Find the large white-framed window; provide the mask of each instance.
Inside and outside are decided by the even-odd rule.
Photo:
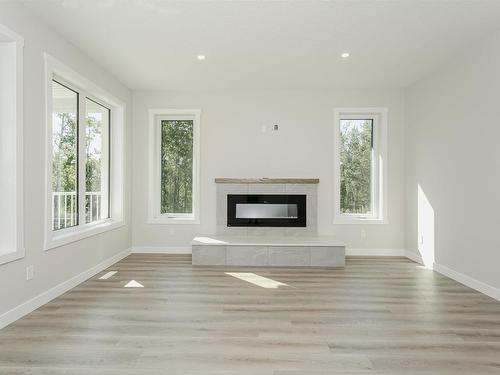
[[[334,108],[334,115],[334,224],[383,224],[387,222],[387,108]]]
[[[23,146],[22,140],[23,126],[23,55],[24,39],[8,28],[0,24],[0,264],[10,262],[24,257],[25,253],[23,241]]]
[[[46,106],[47,110],[46,155],[46,221],[45,250],[55,248],[74,241],[123,226],[124,188],[125,104],[48,54],[45,54],[46,72]]]
[[[155,224],[199,224],[199,196],[200,184],[199,180],[200,162],[200,117],[201,111],[197,109],[150,109],[149,114],[149,186],[148,223]]]

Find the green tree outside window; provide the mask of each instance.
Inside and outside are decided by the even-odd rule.
[[[193,194],[193,120],[161,120],[161,213],[182,214],[189,214],[193,213],[193,206],[192,202]]]
[[[340,135],[341,139],[340,146],[340,203],[341,213],[346,214],[367,214],[372,213],[372,173],[373,127],[373,120],[359,120],[343,119],[340,123]]]

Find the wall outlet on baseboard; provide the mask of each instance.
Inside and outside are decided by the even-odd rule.
[[[30,265],[26,267],[26,280],[30,280],[33,279],[34,275],[34,265]]]

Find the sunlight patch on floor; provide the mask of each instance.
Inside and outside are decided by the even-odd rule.
[[[237,272],[233,273],[229,272],[224,273],[239,279],[264,288],[270,288],[275,289],[281,286],[289,286],[289,285],[281,282],[264,277],[258,275],[253,273],[241,273]]]
[[[99,276],[99,280],[106,280],[113,276],[118,272],[116,271],[110,271],[106,273],[100,277]]]
[[[134,280],[131,280],[123,287],[128,288],[143,288],[144,286],[138,282]]]

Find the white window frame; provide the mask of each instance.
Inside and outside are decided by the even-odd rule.
[[[334,207],[333,224],[388,224],[387,213],[387,118],[388,112],[387,108],[334,108]],[[340,204],[340,187],[341,183],[340,168],[340,122],[344,119],[369,119],[373,120],[373,149],[372,180],[372,192],[373,212],[367,215],[359,214],[349,214],[341,213]]]
[[[0,24],[0,48],[2,48],[2,58],[0,62],[0,80],[3,84],[0,88],[0,146],[2,150],[2,160],[0,160],[0,186],[3,196],[0,200],[1,213],[0,226],[0,233],[2,245],[0,249],[0,265],[23,258],[25,254],[23,235],[23,59],[24,39],[12,30]]]
[[[149,177],[148,200],[148,224],[200,224],[200,126],[201,110],[197,109],[149,109]],[[160,212],[161,204],[161,121],[167,119],[193,119],[193,196],[192,198],[193,210],[192,214],[179,213],[175,214],[163,214]]]
[[[119,228],[125,225],[124,218],[125,194],[124,188],[125,178],[125,103],[104,90],[50,55],[45,52],[46,94],[46,174],[45,233],[44,250],[50,250],[88,237]],[[85,156],[84,147],[80,148],[78,161],[79,165],[78,188],[79,200],[79,225],[53,231],[52,226],[52,98],[52,83],[54,79],[79,93],[79,144],[85,144],[85,102],[87,98],[103,105],[111,110],[110,132],[111,136],[109,154],[111,159],[109,174],[109,218],[89,223],[85,223]]]

